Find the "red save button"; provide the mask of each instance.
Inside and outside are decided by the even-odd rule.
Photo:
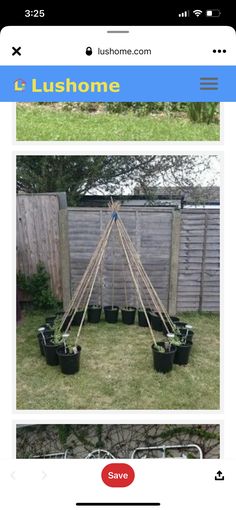
[[[133,468],[129,465],[124,463],[111,463],[106,466],[102,471],[102,479],[105,484],[110,487],[126,487],[130,485],[134,481],[135,475]]]

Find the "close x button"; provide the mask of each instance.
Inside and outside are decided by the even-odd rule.
[[[21,56],[21,52],[20,49],[21,51],[21,46],[19,47],[14,47],[13,45],[12,50],[12,56],[19,55],[17,56]]]
[[[126,487],[130,485],[134,481],[135,475],[133,468],[129,465],[124,463],[111,463],[106,466],[102,471],[101,476],[104,483],[105,484],[110,487]]]

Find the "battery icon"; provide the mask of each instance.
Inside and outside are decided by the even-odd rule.
[[[213,9],[211,10],[207,10],[206,12],[206,16],[209,17],[220,17],[221,13],[222,12],[218,9]]]

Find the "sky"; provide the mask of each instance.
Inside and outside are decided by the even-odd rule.
[[[196,169],[197,177],[197,181],[198,185],[203,186],[207,186],[214,179],[214,186],[220,186],[220,173],[221,161],[219,156],[213,155],[208,156],[209,163],[209,167],[203,173],[203,165],[199,165]],[[134,186],[132,181],[128,181],[126,186],[122,184],[122,195],[128,195],[133,194],[133,190]],[[93,188],[89,191],[88,195],[103,195],[110,194],[110,192],[103,191],[102,189]],[[161,188],[164,184],[158,182],[158,188]],[[207,155],[203,154],[202,155],[207,157]],[[169,186],[173,186],[170,183]],[[119,194],[119,191],[116,193]],[[196,154],[192,155],[196,156]],[[198,155],[202,154],[197,154]]]

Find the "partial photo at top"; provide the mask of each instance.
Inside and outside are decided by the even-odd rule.
[[[17,409],[45,409],[72,410],[95,409],[215,410],[220,408],[219,371],[219,298],[220,238],[219,225],[220,203],[219,180],[221,161],[219,156],[213,154],[173,155],[160,154],[147,156],[48,156],[17,156]]]
[[[16,141],[220,141],[220,110],[219,103],[212,102],[108,102],[42,102],[38,103],[18,103],[16,109]]]

